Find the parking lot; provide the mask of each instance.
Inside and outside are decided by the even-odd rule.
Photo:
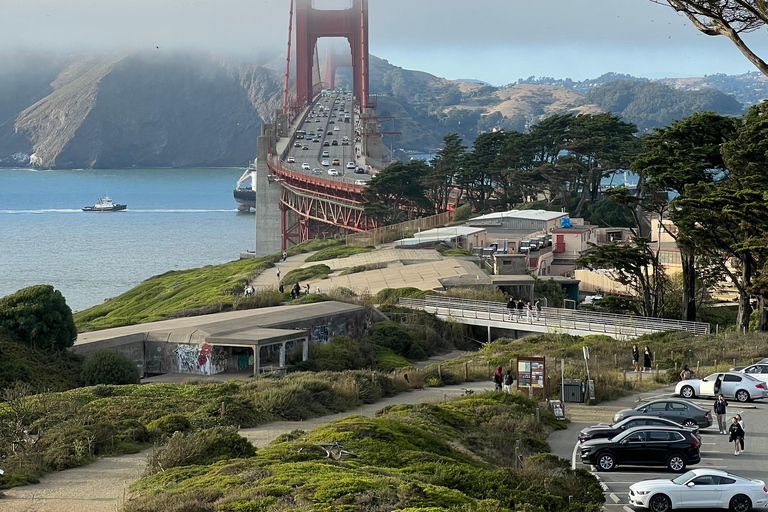
[[[574,412],[573,417],[582,422],[569,423],[567,430],[553,433],[549,439],[553,454],[571,460],[573,468],[584,468],[595,475],[600,481],[605,493],[606,501],[605,510],[612,512],[628,512],[633,510],[628,504],[628,490],[630,485],[641,480],[661,478],[674,478],[678,473],[667,472],[664,468],[620,467],[610,472],[599,472],[593,467],[581,464],[577,435],[582,428],[599,423],[611,423],[613,413],[621,409],[634,407],[641,401],[671,397],[674,387],[639,395],[635,395],[615,402],[600,404],[599,422],[586,422],[577,419],[589,413],[589,409],[579,406],[579,415]],[[738,456],[734,455],[733,443],[728,443],[728,436],[718,434],[716,420],[714,426],[700,430],[702,438],[701,462],[688,468],[709,468],[725,470],[741,476],[763,480],[768,480],[768,404],[766,400],[741,404],[731,400],[728,410],[728,422],[736,414],[741,414],[746,426],[745,451]],[[694,403],[708,409],[712,408],[713,400],[693,399]],[[566,403],[566,417],[570,416]]]

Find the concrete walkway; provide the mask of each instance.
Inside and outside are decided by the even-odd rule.
[[[300,268],[304,265],[307,258],[317,253],[316,251],[293,256],[289,256],[285,261],[280,261],[275,264],[275,267],[267,269],[255,278],[250,284],[258,291],[269,288],[277,288],[280,280],[277,277],[277,270],[279,269],[281,273],[281,279],[290,271]],[[289,292],[290,287],[286,286],[286,288]]]

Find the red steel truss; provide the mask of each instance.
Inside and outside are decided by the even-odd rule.
[[[363,186],[317,177],[285,168],[274,161],[268,163],[270,173],[281,183],[281,194],[280,205],[283,236],[283,250],[290,244],[297,244],[318,236],[335,234],[341,231],[361,232],[377,227],[377,223],[365,216],[362,196]],[[289,224],[287,213],[291,209],[298,217],[296,222]]]

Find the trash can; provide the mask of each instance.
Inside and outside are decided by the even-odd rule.
[[[564,379],[562,385],[562,393],[564,402],[571,403],[584,403],[584,386],[583,381],[571,379]]]

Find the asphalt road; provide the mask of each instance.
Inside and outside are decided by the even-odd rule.
[[[728,443],[728,436],[717,434],[717,425],[700,430],[702,435],[701,462],[688,468],[710,468],[724,470],[742,476],[766,481],[768,477],[768,402],[763,400],[741,404],[732,401],[728,410],[728,419],[737,414],[741,414],[746,426],[745,451],[738,456],[734,455],[733,443]],[[593,467],[582,465],[578,448],[578,432],[589,424],[570,423],[567,430],[553,433],[549,440],[554,454],[572,460],[572,467],[585,469],[595,475],[600,481],[606,495],[606,503],[604,510],[611,512],[629,512],[635,510],[628,505],[628,490],[630,485],[641,480],[661,478],[673,478],[678,474],[668,472],[662,468],[620,467],[611,472],[598,472]],[[612,404],[600,405],[615,405],[614,412],[624,408],[632,407],[638,403],[637,396],[631,399],[625,399]],[[672,396],[673,387],[642,396],[643,400]],[[693,402],[711,410],[713,401],[696,399]],[[611,417],[607,416],[604,422],[610,422]]]
[[[355,128],[358,115],[355,109],[351,95],[345,93],[335,92],[317,100],[304,122],[296,131],[304,130],[308,135],[303,139],[292,139],[288,157],[295,159],[294,163],[284,162],[284,166],[297,171],[320,176],[327,179],[331,179],[353,183],[358,180],[368,182],[372,176],[365,174],[355,174],[353,169],[348,169],[347,164],[351,162],[358,166],[363,166],[356,157],[358,145],[355,141]],[[338,176],[332,176],[327,172],[331,169],[336,169]],[[310,170],[302,169],[304,162],[310,166]],[[345,114],[350,114],[350,121],[345,123]],[[348,137],[349,145],[343,145],[344,137]],[[319,169],[322,174],[313,173],[313,169]],[[333,164],[334,159],[338,159],[340,164]],[[327,161],[329,165],[322,165],[322,161]],[[325,152],[329,153],[327,157],[323,156]],[[327,142],[328,146],[323,145]]]

